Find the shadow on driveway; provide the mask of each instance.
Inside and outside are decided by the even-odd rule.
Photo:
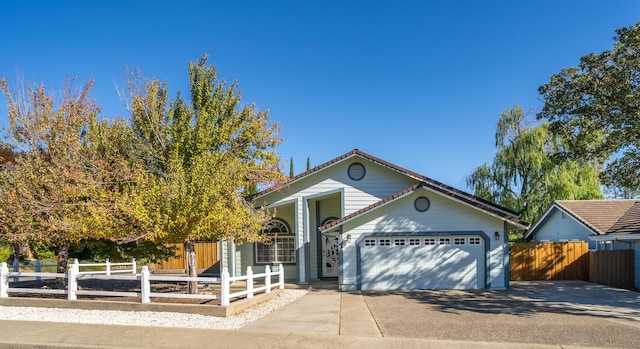
[[[480,290],[456,291],[362,291],[364,298],[383,335],[389,337],[401,336],[449,340],[466,340],[496,342],[510,342],[608,347],[640,348],[640,293],[603,286],[580,281],[537,281],[533,282],[513,282],[508,290],[498,291]]]

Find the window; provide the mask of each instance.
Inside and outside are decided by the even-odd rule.
[[[439,245],[451,245],[451,239],[449,238],[439,238]]]
[[[425,238],[424,241],[424,245],[435,245],[435,238]]]
[[[380,239],[379,242],[379,246],[391,246],[391,240],[389,239]]]
[[[406,240],[404,239],[394,239],[394,245],[397,246],[404,246],[406,242]]]
[[[372,239],[365,239],[364,241],[364,245],[367,246],[376,246],[376,240]]]
[[[480,245],[480,238],[478,237],[470,237],[469,240],[469,244],[472,245]]]
[[[465,245],[465,238],[454,238],[454,245]]]
[[[421,243],[420,239],[414,238],[410,238],[409,241],[409,245],[414,246],[420,245]]]
[[[263,232],[266,236],[265,241],[256,243],[255,248],[256,263],[268,264],[269,263],[295,263],[296,261],[295,235],[290,230],[286,222],[280,219],[274,219],[268,224],[267,229]]]

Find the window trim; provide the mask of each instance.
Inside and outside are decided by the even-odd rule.
[[[272,224],[275,222],[282,224],[288,233],[281,233],[277,236],[268,244],[261,242],[255,242],[253,247],[254,253],[254,264],[258,265],[281,264],[296,264],[297,261],[295,233],[291,231],[289,224],[283,218],[276,217],[267,224]],[[269,261],[260,260],[258,248],[260,245],[265,246],[269,246],[269,248],[275,257]],[[282,243],[291,246],[291,250],[287,249],[288,253],[292,255],[294,261],[285,261],[279,260],[280,256],[284,254],[278,252],[284,250],[277,247]],[[270,234],[268,230],[265,234],[267,236],[272,236],[276,234]]]

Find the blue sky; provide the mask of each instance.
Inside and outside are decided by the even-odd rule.
[[[576,65],[582,55],[612,48],[615,29],[640,22],[640,1],[624,1],[332,1],[0,1],[0,74],[15,83],[17,68],[27,81],[43,83],[59,90],[67,73],[81,81],[95,79],[93,95],[105,116],[128,117],[115,89],[122,83],[123,66],[140,67],[146,75],[166,80],[173,97],[179,91],[188,93],[187,62],[207,53],[223,78],[238,81],[245,103],[255,102],[260,109],[270,109],[271,120],[281,125],[284,142],[277,150],[284,160],[294,159],[296,173],[303,172],[308,156],[314,166],[356,148],[460,189],[466,189],[464,180],[474,168],[493,159],[495,126],[500,113],[517,103],[534,114],[543,106],[536,89],[563,68]],[[0,127],[7,127],[6,102],[3,97],[0,103]]]

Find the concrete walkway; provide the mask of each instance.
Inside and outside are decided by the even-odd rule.
[[[376,323],[363,298],[358,292],[349,293],[336,291],[324,291],[310,290],[308,294],[300,298],[288,305],[242,328],[241,331],[265,332],[280,332],[284,331],[303,334],[318,333],[353,336],[382,337]]]

